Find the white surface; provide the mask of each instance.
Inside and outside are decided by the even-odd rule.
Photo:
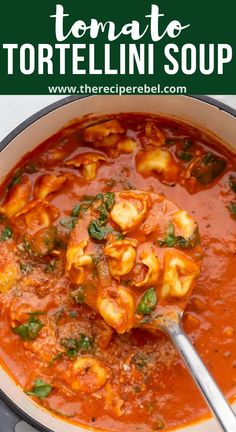
[[[40,96],[6,96],[0,95],[0,141],[13,129],[30,116],[35,113],[39,110],[56,101],[64,98],[64,96],[49,96],[44,95]],[[236,95],[228,95],[224,96],[220,95],[221,96],[211,96],[232,107],[236,109]]]

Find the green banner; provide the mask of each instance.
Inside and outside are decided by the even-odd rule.
[[[43,2],[23,0],[19,2],[5,2],[1,5],[0,20],[0,94],[164,94],[236,94],[235,26],[236,6],[235,0],[227,0],[223,3],[203,0],[175,0],[143,1],[125,0],[113,1],[47,0]]]

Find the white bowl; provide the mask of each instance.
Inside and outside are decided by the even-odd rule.
[[[187,122],[208,130],[224,141],[226,145],[236,150],[236,112],[228,107],[208,98],[198,98],[186,96],[95,96],[86,98],[69,97],[53,104],[28,119],[5,138],[0,145],[0,165],[1,181],[7,174],[24,155],[55,133],[67,123],[77,117],[92,113],[142,112],[173,116]],[[89,429],[87,427],[77,426],[50,414],[38,406],[29,398],[23,392],[14,382],[4,369],[0,368],[0,386],[3,398],[12,408],[29,422],[42,430],[57,432],[81,432]],[[199,423],[174,430],[185,432],[215,432],[219,429],[214,419],[210,419]]]

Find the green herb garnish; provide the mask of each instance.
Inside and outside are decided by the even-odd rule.
[[[154,288],[150,288],[142,296],[137,308],[137,313],[143,315],[150,314],[153,310],[155,307],[157,303],[157,298],[156,293]]]
[[[228,207],[231,214],[235,219],[236,217],[236,202],[230,202],[229,206]]]
[[[188,162],[192,160],[193,159],[193,155],[189,152],[184,150],[182,152],[181,150],[176,153],[176,154],[178,158],[186,162]]]
[[[192,141],[189,139],[184,139],[183,144],[183,148],[184,150],[188,150],[190,149],[192,145]]]
[[[175,229],[173,223],[170,222],[167,227],[166,235],[165,235],[164,239],[159,241],[159,246],[161,246],[174,247],[176,239],[175,234]]]
[[[235,194],[236,192],[236,176],[230,175],[229,178],[229,185],[231,189]]]
[[[90,351],[93,346],[93,338],[84,334],[80,334],[80,338],[79,340],[75,338],[66,338],[61,340],[61,345],[65,347],[66,349],[66,353],[69,357],[73,357],[76,356],[78,352],[84,353]]]
[[[65,218],[61,220],[60,219],[60,224],[65,228],[70,231],[74,228],[77,220],[77,218],[73,217],[67,217],[69,218]]]
[[[138,353],[134,355],[131,360],[135,365],[136,366],[141,369],[142,369],[146,366],[148,362],[148,358],[142,354],[140,353]]]
[[[3,230],[1,234],[0,241],[2,242],[7,240],[11,238],[12,238],[13,235],[12,230],[9,226],[6,226]]]
[[[100,241],[106,238],[106,237],[109,233],[113,231],[114,230],[110,227],[108,227],[100,226],[99,222],[95,220],[92,220],[89,225],[88,228],[88,232],[91,238]]]
[[[37,396],[35,397],[43,398],[48,396],[52,390],[52,386],[41,379],[37,379],[35,382],[33,387],[31,391],[25,393],[28,395]]]
[[[25,340],[31,340],[35,339],[38,335],[43,326],[43,322],[34,316],[41,314],[38,312],[30,314],[30,316],[29,320],[25,323],[13,328],[13,332]]]

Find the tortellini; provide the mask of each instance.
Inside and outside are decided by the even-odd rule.
[[[154,146],[159,147],[165,144],[165,140],[166,142],[165,136],[157,126],[153,122],[149,121],[148,121],[145,126],[145,134],[149,144]]]
[[[121,153],[125,153],[130,154],[128,153],[133,153],[136,148],[136,141],[131,138],[126,137],[119,140],[117,147],[118,152]]]
[[[123,333],[128,330],[132,328],[133,323],[134,311],[134,301],[132,295],[128,291],[121,287],[118,287],[116,294],[113,296],[99,297],[97,303],[97,307],[98,311],[107,323],[112,327],[119,333]]]
[[[66,268],[67,272],[71,272],[71,278],[73,282],[79,284],[83,282],[84,280],[86,267],[88,267],[92,265],[92,259],[91,255],[83,253],[86,248],[88,244],[88,240],[83,240],[81,243],[77,244],[69,244],[68,248],[67,249],[67,266]]]
[[[13,286],[17,281],[19,277],[17,265],[14,263],[6,262],[2,266],[0,262],[0,293],[3,293],[7,291],[13,287]]]
[[[37,180],[36,184],[34,188],[34,197],[37,199],[41,200],[45,200],[48,196],[50,194],[59,191],[66,182],[68,178],[64,175],[59,175],[59,176],[52,174],[45,174],[47,175],[40,176]]]
[[[170,152],[157,148],[159,149],[150,149],[146,151],[141,150],[137,153],[136,160],[136,168],[139,173],[145,176],[149,175],[156,172],[161,175],[163,180],[170,182],[175,181],[179,173],[179,168],[173,157]]]
[[[171,219],[174,224],[175,228],[175,232],[177,235],[181,235],[185,238],[187,239],[191,237],[194,233],[194,232],[197,228],[197,224],[192,217],[191,218],[185,210],[180,210],[172,215]]]
[[[96,178],[96,174],[98,169],[102,162],[106,161],[107,160],[106,156],[100,153],[86,152],[82,153],[67,161],[65,163],[66,166],[71,166],[82,169],[82,174],[86,180],[90,181]]]
[[[24,176],[20,177],[19,182],[11,186],[7,195],[6,201],[3,207],[3,211],[9,219],[10,218],[11,218],[24,207],[27,203],[30,197],[31,191],[31,183],[28,177],[29,176],[23,175]]]
[[[15,214],[14,219],[14,224],[19,228],[26,229],[27,232],[36,232],[37,230],[51,226],[54,221],[58,218],[59,212],[57,208],[50,204],[45,201],[36,200],[32,200],[27,204],[19,212]]]
[[[111,119],[113,120],[109,120],[90,126],[86,127],[83,132],[83,137],[86,142],[94,143],[95,142],[99,147],[99,142],[103,147],[104,145],[103,139],[113,134],[121,134],[125,132],[125,130],[121,124],[118,119]]]
[[[156,255],[155,251],[148,247],[142,251],[140,255],[141,262],[147,269],[146,275],[145,275],[144,279],[140,281],[135,283],[136,288],[137,287],[145,287],[156,286],[159,278],[160,277],[161,265],[160,260]]]
[[[113,277],[118,278],[129,273],[132,269],[134,265],[136,257],[136,253],[135,249],[137,246],[138,242],[134,240],[124,240],[114,241],[106,244],[104,250],[104,254],[109,257],[109,268],[111,273]]]
[[[183,253],[175,250],[174,251],[168,250],[164,257],[164,271],[163,284],[161,288],[161,295],[163,298],[174,297],[183,297],[191,291],[192,286],[199,275],[200,270],[198,265],[189,257]]]
[[[151,203],[150,195],[144,192],[140,193],[133,192],[121,192],[117,194],[115,204],[112,209],[110,215],[112,221],[118,225],[125,234],[130,231],[139,226],[146,216]]]
[[[93,393],[97,391],[104,386],[108,379],[110,375],[108,366],[104,364],[101,360],[92,356],[82,356],[77,358],[73,363],[62,375],[62,379],[70,386],[73,391],[77,392],[81,392],[87,394]]]

